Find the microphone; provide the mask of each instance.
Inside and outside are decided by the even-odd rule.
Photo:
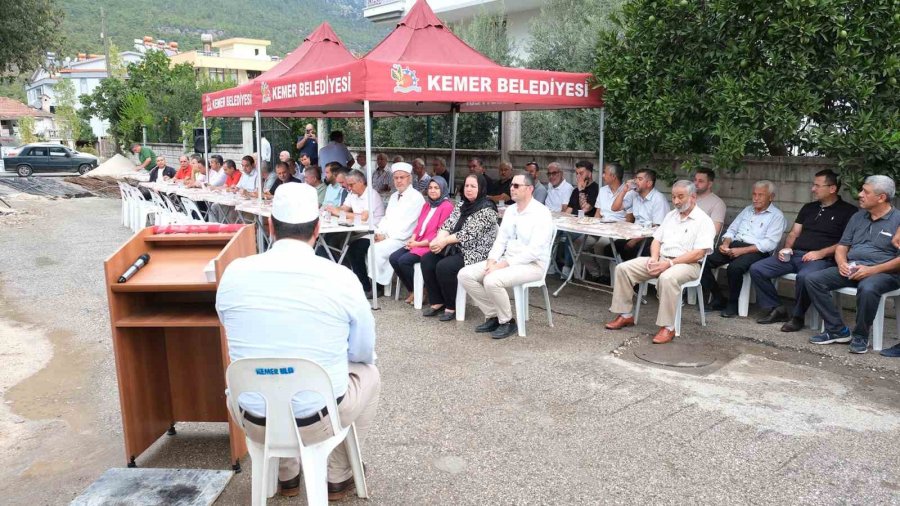
[[[149,253],[145,253],[138,258],[125,272],[120,278],[119,276],[118,283],[123,283],[130,279],[135,274],[150,261],[150,257]]]

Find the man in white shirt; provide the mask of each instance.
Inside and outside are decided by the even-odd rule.
[[[612,211],[626,211],[626,221],[637,223],[648,227],[661,224],[669,210],[668,200],[655,187],[657,177],[656,172],[651,169],[640,169],[635,174],[635,178],[626,182],[626,191],[620,191],[615,197],[611,206]],[[630,259],[636,257],[644,240],[639,238],[626,241],[616,241],[615,244],[618,252],[623,259]],[[646,248],[642,253],[647,254]]]
[[[360,218],[361,223],[368,223],[371,217],[372,225],[377,227],[385,213],[384,208],[384,203],[378,195],[375,195],[370,199],[370,195],[371,189],[366,186],[365,179],[365,175],[359,171],[354,169],[346,175],[346,184],[349,192],[341,206],[332,210],[333,216],[339,216],[341,210],[345,212],[348,221],[354,222],[358,214]],[[370,214],[370,200],[374,205]]]
[[[555,162],[551,162],[547,167],[548,180],[547,191],[547,195],[544,204],[551,212],[562,212],[564,207],[568,205],[574,188],[569,182],[565,180],[562,169],[559,163]]]
[[[269,231],[275,242],[268,252],[234,260],[224,272],[217,291],[216,309],[227,334],[230,359],[281,357],[300,358],[314,361],[324,368],[330,377],[341,421],[344,426],[355,423],[357,436],[362,446],[377,411],[381,382],[379,372],[374,364],[375,326],[369,304],[356,278],[343,267],[313,254],[313,246],[319,233],[317,198],[315,190],[306,184],[288,183],[281,187],[273,200]],[[304,443],[309,445],[331,437],[331,423],[321,398],[307,392],[300,392],[292,400],[294,414]],[[344,445],[338,445],[329,456],[327,476],[330,501],[342,499],[354,486],[352,471]],[[263,398],[256,394],[245,394],[240,397],[247,437],[260,443],[265,440],[266,407]],[[279,463],[280,494],[290,496],[299,494],[299,459],[284,458]]]
[[[319,161],[318,165],[324,166],[331,162],[338,162],[343,166],[352,166],[353,162],[353,157],[349,150],[344,144],[344,136],[341,130],[335,130],[329,135],[330,143],[319,150]]]
[[[700,276],[700,262],[714,247],[715,228],[712,221],[696,204],[696,189],[690,181],[682,180],[675,183],[672,188],[672,203],[675,208],[665,216],[660,227],[654,232],[649,258],[636,258],[618,265],[615,270],[615,279],[612,305],[610,311],[619,314],[614,320],[606,324],[606,329],[615,330],[634,325],[633,311],[634,285],[658,277],[659,311],[656,323],[660,328],[653,340],[654,345],[668,343],[675,337],[675,318],[677,307],[681,302],[681,285]]]
[[[261,139],[261,148],[259,152],[261,159],[260,167],[266,172],[274,172],[272,169],[272,154],[271,145],[264,135]]]
[[[760,180],[753,185],[752,196],[752,204],[746,207],[734,220],[723,235],[719,248],[708,257],[703,274],[702,285],[705,293],[712,293],[712,300],[709,306],[710,310],[721,310],[721,317],[730,318],[738,316],[738,303],[744,274],[748,272],[752,264],[770,255],[778,246],[785,230],[786,222],[782,212],[772,203],[775,197],[775,184],[767,180]],[[728,299],[724,299],[720,288],[713,273],[713,269],[727,264]]]
[[[534,181],[528,173],[514,176],[510,186],[511,197],[515,204],[507,208],[495,241],[487,260],[464,267],[458,274],[458,279],[486,317],[486,321],[474,329],[479,333],[490,332],[493,339],[503,339],[516,332],[517,326],[512,314],[507,288],[543,278],[550,259],[554,228],[551,212],[542,204],[533,198]]]
[[[209,161],[210,167],[208,171],[208,186],[220,187],[225,185],[227,177],[223,168],[224,163],[223,158],[219,155],[211,155]]]
[[[235,188],[239,191],[246,193],[244,194],[255,193],[258,182],[258,174],[254,158],[248,154],[241,158],[241,165],[242,175]]]
[[[348,251],[348,256],[352,268],[359,278],[364,288],[368,288],[370,274],[374,279],[376,285],[387,285],[391,280],[393,270],[389,263],[389,256],[399,249],[403,248],[406,241],[412,234],[424,204],[424,198],[412,184],[412,166],[404,162],[392,164],[393,181],[397,191],[391,195],[383,219],[375,226],[374,242],[372,256],[374,272],[369,274],[366,264],[366,259],[370,244],[370,235],[352,241]],[[380,201],[380,196],[375,198]]]

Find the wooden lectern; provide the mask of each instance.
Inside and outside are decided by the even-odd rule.
[[[247,453],[243,431],[229,420],[225,396],[225,373],[229,360],[226,337],[215,310],[215,299],[218,282],[208,282],[203,269],[211,259],[215,261],[216,280],[220,280],[226,267],[233,259],[256,254],[255,226],[247,225],[235,233],[202,233],[154,235],[152,227],[143,229],[105,261],[105,271],[125,443],[125,453],[129,468],[135,466],[135,459],[165,433],[175,435],[174,422],[228,422],[233,470],[240,470],[239,459]],[[126,282],[121,284],[116,281],[139,256],[150,253],[150,262]]]

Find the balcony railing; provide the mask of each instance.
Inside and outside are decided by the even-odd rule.
[[[392,4],[399,3],[403,3],[405,0],[366,0],[366,9],[370,8],[379,7]]]

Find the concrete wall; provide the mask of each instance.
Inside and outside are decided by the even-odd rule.
[[[177,164],[178,157],[183,154],[193,154],[191,149],[185,150],[181,144],[165,143],[148,143],[147,146],[151,148],[156,154],[165,156],[171,165],[173,162]],[[243,146],[239,144],[217,144],[210,150],[210,154],[220,154],[225,160],[232,159],[239,164],[240,159],[244,156]]]

